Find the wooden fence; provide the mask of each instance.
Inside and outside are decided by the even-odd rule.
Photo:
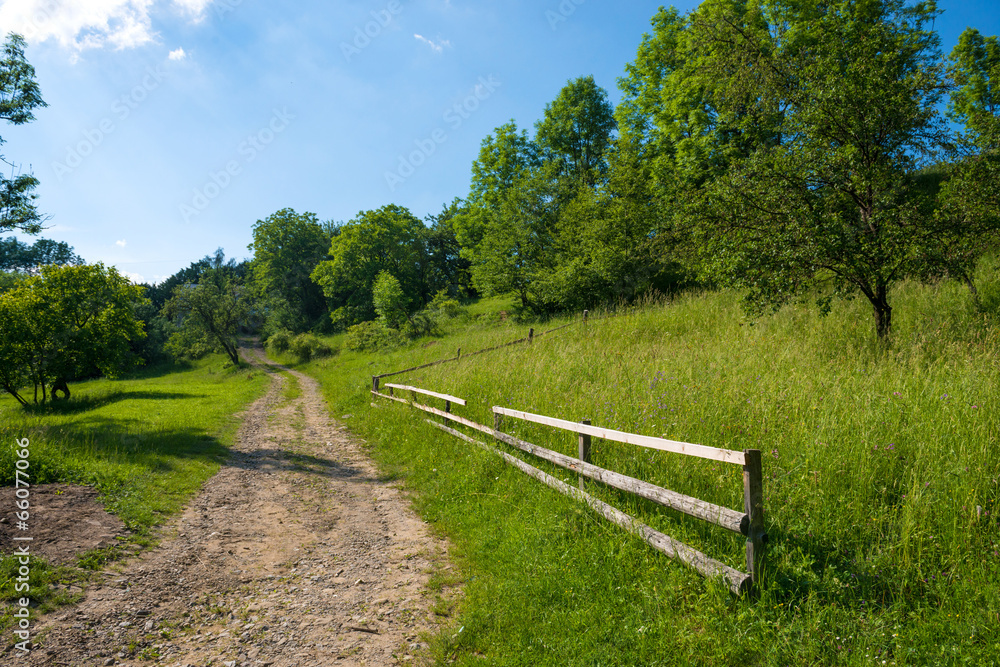
[[[386,384],[389,394],[378,392],[378,378],[373,378],[373,395],[405,404],[488,435],[515,448],[577,473],[579,477],[579,488],[573,487],[514,457],[442,424],[431,421],[435,426],[453,435],[497,454],[522,471],[565,494],[581,500],[610,521],[641,537],[654,548],[671,557],[681,560],[705,576],[722,578],[737,595],[747,593],[758,583],[760,558],[767,539],[764,527],[761,456],[759,450],[750,449],[741,452],[635,434],[594,426],[587,421],[576,422],[493,406],[494,424],[492,428],[451,413],[452,405],[466,406],[466,401],[453,396],[404,385]],[[593,465],[590,461],[591,438],[597,438],[743,466],[744,508],[743,513],[669,490],[644,481]],[[746,572],[738,571],[648,526],[585,492],[583,478],[595,480],[618,490],[625,491],[696,518],[709,522],[746,537]],[[578,457],[574,458],[535,445],[502,432],[501,428],[505,418],[537,423],[578,434]],[[417,403],[418,393],[445,401],[444,410]],[[410,392],[412,400],[396,397],[395,390]]]
[[[465,354],[465,358],[490,352],[521,344],[530,344],[536,339],[581,322],[587,325],[589,318],[589,311],[583,310],[582,319],[575,321],[535,334],[534,328],[529,329],[528,336],[499,345]],[[378,392],[380,381],[383,379],[447,363],[457,362],[463,358],[461,347],[459,348],[455,357],[450,357],[427,363],[419,366],[372,376],[372,388],[374,392]]]

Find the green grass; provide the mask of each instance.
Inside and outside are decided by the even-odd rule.
[[[368,438],[380,466],[414,490],[418,511],[451,538],[465,581],[466,597],[455,613],[455,624],[433,642],[438,660],[503,665],[629,665],[648,664],[875,665],[1000,664],[1000,542],[997,437],[1000,426],[1000,336],[988,319],[973,312],[964,288],[948,282],[933,287],[906,284],[894,294],[895,338],[888,348],[873,341],[871,313],[862,301],[839,304],[825,319],[813,307],[795,306],[754,322],[742,316],[737,297],[729,293],[688,296],[555,333],[533,343],[399,376],[390,380],[459,395],[470,403],[458,413],[491,424],[490,406],[499,405],[636,432],[733,449],[760,448],[764,453],[766,523],[771,537],[761,598],[735,600],[720,583],[706,580],[501,462],[425,424],[423,414],[384,401],[371,408],[370,376],[524,336],[528,325],[457,327],[435,344],[371,355],[348,353],[301,367],[319,377],[336,414],[352,413],[349,425]],[[594,462],[734,509],[743,506],[740,469],[596,440]],[[743,570],[743,542],[725,531],[599,487],[596,495],[719,559]],[[507,420],[505,428],[537,444],[575,455],[573,435]],[[574,478],[536,461],[532,462],[568,481]]]
[[[238,413],[268,384],[265,373],[225,366],[221,356],[213,356],[186,368],[153,369],[123,380],[99,380],[71,385],[72,400],[23,410],[11,397],[0,398],[0,441],[8,444],[0,449],[0,485],[14,485],[14,439],[30,439],[29,475],[32,485],[61,482],[95,486],[106,509],[120,517],[132,534],[128,540],[147,545],[151,529],[179,510],[224,463],[239,421]],[[44,608],[70,599],[56,584],[85,581],[86,575],[71,567],[51,568],[37,558],[32,566],[32,599]],[[76,565],[86,569],[98,569],[121,554],[114,548],[83,554]],[[0,560],[0,599],[9,600],[16,597],[7,571],[13,566],[10,557]],[[0,627],[9,622],[9,610],[0,611]]]

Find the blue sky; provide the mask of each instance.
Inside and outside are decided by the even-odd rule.
[[[253,223],[284,207],[316,213],[321,220],[349,220],[361,211],[396,202],[422,218],[468,190],[470,168],[484,137],[511,117],[528,130],[569,79],[591,74],[618,101],[617,83],[660,3],[643,1],[561,0],[520,1],[388,0],[265,2],[261,0],[0,0],[0,32],[22,31],[47,107],[31,125],[0,128],[4,155],[41,179],[39,209],[51,218],[44,236],[69,243],[89,262],[104,261],[139,281],[159,281],[221,246],[233,258],[247,257]],[[947,53],[968,24],[988,34],[1000,33],[1000,10],[994,1],[946,1],[937,26]],[[699,3],[674,3],[683,12]]]

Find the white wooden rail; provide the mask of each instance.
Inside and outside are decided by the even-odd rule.
[[[388,390],[398,389],[412,392],[414,401],[372,390],[372,394],[402,403],[492,436],[506,444],[620,490],[626,491],[697,518],[710,522],[747,537],[747,574],[742,573],[637,521],[633,518],[583,492],[570,486],[505,453],[494,450],[512,465],[562,492],[582,500],[612,522],[640,536],[652,546],[670,557],[679,559],[709,577],[722,576],[737,595],[748,592],[758,580],[758,562],[767,537],[763,529],[762,476],[760,450],[733,451],[639,435],[505,408],[493,407],[494,429],[451,413],[451,402],[465,406],[465,401],[456,397],[404,385],[387,385]],[[744,514],[593,465],[589,461],[590,437],[598,438],[744,466]],[[504,416],[575,432],[580,436],[580,458],[573,458],[532,444],[502,432],[500,426]],[[447,409],[443,410],[416,403],[417,393],[446,400]],[[452,434],[483,447],[487,446],[447,427],[434,424]]]
[[[387,383],[383,386],[388,387],[390,396],[393,395],[393,390],[397,389],[403,391],[409,391],[416,394],[420,394],[438,398],[446,401],[446,403],[452,403],[466,407],[466,400],[446,394],[434,392],[411,386]]]
[[[744,452],[729,450],[635,434],[519,411],[493,406],[493,414],[501,415],[562,429],[576,433],[613,441],[664,451],[740,465],[745,465],[746,459]]]

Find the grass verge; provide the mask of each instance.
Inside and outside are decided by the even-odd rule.
[[[758,448],[765,453],[765,511],[771,540],[761,598],[735,600],[721,585],[700,577],[500,461],[434,429],[416,412],[389,402],[371,407],[370,375],[494,345],[524,335],[527,325],[457,327],[444,339],[382,354],[352,353],[299,366],[320,379],[335,414],[351,414],[348,424],[367,438],[382,469],[414,490],[417,510],[451,538],[465,581],[465,599],[456,613],[456,625],[434,641],[437,659],[460,664],[545,665],[672,665],[676,664],[859,665],[1000,664],[1000,497],[997,435],[1000,430],[1000,334],[969,307],[967,294],[955,283],[903,286],[895,295],[896,335],[888,347],[871,340],[871,315],[861,302],[840,303],[827,318],[802,305],[754,322],[745,318],[733,293],[684,296],[671,304],[653,304],[585,327],[577,325],[527,345],[399,376],[393,380],[459,396],[470,402],[460,413],[490,424],[489,406],[500,405],[624,430],[733,449]],[[741,508],[740,469],[596,440],[593,453],[595,463],[733,508]],[[743,543],[734,535],[599,487],[596,495],[741,570]],[[540,445],[575,455],[573,435],[510,423],[510,431]],[[573,477],[539,464],[571,483]]]

